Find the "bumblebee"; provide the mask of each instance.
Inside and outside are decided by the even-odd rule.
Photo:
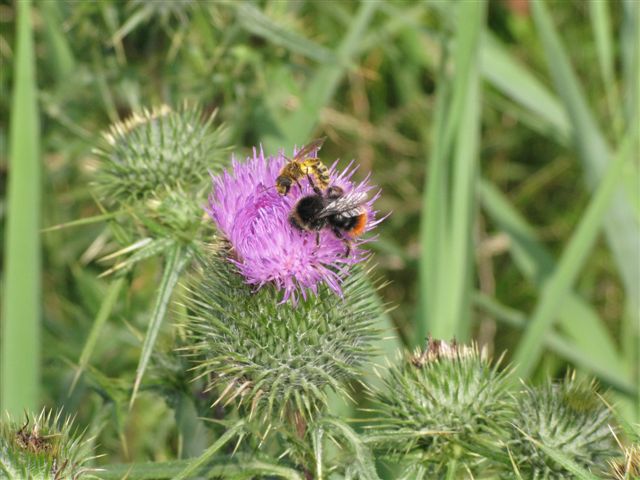
[[[276,180],[276,188],[279,194],[283,195],[287,195],[294,182],[300,187],[299,180],[306,176],[313,187],[323,190],[327,189],[329,182],[329,169],[317,158],[317,150],[319,150],[326,139],[326,136],[313,141],[300,149],[292,159],[288,159],[288,163],[282,168]]]
[[[351,249],[351,239],[360,235],[364,232],[367,222],[367,212],[363,205],[366,200],[366,193],[356,192],[345,193],[341,187],[331,186],[323,193],[318,187],[314,188],[315,194],[305,196],[297,202],[289,217],[290,222],[293,226],[302,231],[317,231],[316,241],[319,245],[319,232],[325,228],[330,228],[337,238],[343,241],[346,246],[345,256],[349,256]]]

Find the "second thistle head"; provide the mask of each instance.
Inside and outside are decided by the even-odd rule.
[[[425,348],[415,352],[382,374],[383,386],[374,392],[377,416],[370,428],[372,440],[380,452],[394,457],[414,457],[415,463],[434,475],[443,472],[449,459],[455,457],[464,457],[472,465],[480,458],[468,449],[476,445],[493,443],[495,432],[505,427],[509,402],[507,390],[506,373],[498,371],[498,365],[492,365],[486,353],[473,344],[467,345],[428,338]]]

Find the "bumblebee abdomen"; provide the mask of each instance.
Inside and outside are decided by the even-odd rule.
[[[367,212],[363,212],[354,216],[343,216],[337,215],[330,218],[329,223],[333,226],[345,232],[352,237],[356,237],[364,233],[367,221]]]

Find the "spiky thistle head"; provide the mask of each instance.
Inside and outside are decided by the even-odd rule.
[[[417,464],[421,464],[434,475],[452,458],[465,456],[473,463],[473,454],[467,455],[466,449],[481,442],[489,444],[493,433],[504,427],[508,410],[507,373],[498,371],[498,362],[493,366],[487,354],[474,344],[468,345],[429,339],[425,349],[416,351],[388,369],[382,376],[383,385],[373,392],[377,415],[370,427],[371,441],[377,445],[377,449],[393,456],[408,456]]]
[[[200,261],[200,269],[191,281],[187,302],[192,314],[187,328],[189,345],[185,350],[194,363],[194,369],[209,382],[209,389],[215,392],[215,405],[232,405],[240,407],[251,417],[281,420],[303,424],[315,416],[325,405],[327,389],[347,395],[347,382],[358,379],[359,368],[372,352],[371,341],[378,335],[373,323],[381,313],[362,266],[344,281],[344,297],[335,296],[327,286],[319,287],[316,295],[312,295],[294,305],[290,303],[279,303],[279,293],[273,285],[257,290],[246,284],[234,265],[225,260],[228,253],[219,251]]]
[[[7,412],[0,422],[0,473],[4,473],[10,478],[30,478],[48,480],[95,478],[91,473],[97,471],[85,465],[93,458],[89,447],[91,440],[83,438],[83,434],[74,429],[71,418],[62,418],[61,412],[55,413],[43,410],[37,415],[27,414],[22,422],[12,419]]]
[[[562,382],[556,383],[550,382],[538,387],[525,386],[524,390],[515,396],[514,413],[512,419],[511,440],[508,445],[511,456],[521,474],[526,478],[539,479],[562,479],[570,476],[570,472],[553,460],[538,446],[541,444],[569,459],[579,466],[587,469],[602,468],[612,456],[614,443],[609,426],[613,420],[609,407],[600,398],[593,383],[578,379],[573,373]]]
[[[104,134],[105,145],[96,151],[101,160],[95,183],[98,196],[103,203],[129,206],[149,199],[162,198],[166,192],[187,192],[191,196],[205,186],[208,171],[214,170],[225,161],[226,153],[224,129],[214,126],[215,113],[204,119],[201,108],[185,106],[175,111],[163,104],[151,110],[144,109],[134,113],[128,118],[111,126],[108,132]]]

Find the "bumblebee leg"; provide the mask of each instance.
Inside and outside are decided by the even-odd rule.
[[[351,252],[351,243],[349,239],[344,235],[340,229],[333,227],[332,226],[332,230],[336,237],[342,241],[346,247],[346,250],[344,256],[345,258],[349,256]]]
[[[316,234],[316,247],[319,247],[320,245],[320,231],[317,231]]]

